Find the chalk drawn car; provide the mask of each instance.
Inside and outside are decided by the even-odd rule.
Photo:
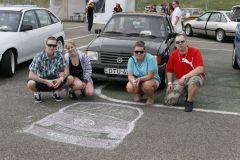
[[[63,25],[59,18],[56,17],[53,13],[48,10],[43,8],[39,8],[19,6],[20,7],[0,7],[0,45],[1,43],[0,52],[0,73],[4,76],[11,77],[15,74],[16,65],[31,59],[39,52],[44,49],[44,45],[47,37],[51,36],[55,36],[58,41],[58,50],[63,51],[64,47],[64,41],[65,33],[64,35]]]
[[[136,121],[142,117],[143,111],[139,108],[119,104],[87,102],[80,102],[64,108],[57,112],[50,115],[46,117],[41,120],[34,123],[29,127],[24,128],[23,132],[35,135],[37,136],[55,141],[89,147],[94,148],[113,149],[118,146],[129,133],[131,133],[135,126]]]
[[[174,32],[169,17],[164,14],[158,13],[117,13],[119,14],[114,14],[102,30],[100,29],[95,31],[98,35],[88,46],[86,50],[91,60],[93,75],[93,79],[101,79],[108,80],[123,81],[127,80],[127,63],[130,56],[132,56],[133,46],[137,40],[144,40],[146,48],[146,52],[150,53],[155,56],[158,64],[159,69],[159,73],[161,80],[160,88],[165,88],[165,66],[168,59],[170,53],[174,48],[174,38],[176,34]]]

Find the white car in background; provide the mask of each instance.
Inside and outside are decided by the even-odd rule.
[[[184,22],[185,30],[186,35],[191,36],[194,34],[200,35],[204,35],[208,36],[215,37],[217,41],[222,42],[228,38],[233,38],[235,34],[236,27],[238,23],[237,21],[232,20],[232,12],[230,11],[209,11],[207,12],[206,12],[196,19]]]
[[[63,51],[64,47],[64,40],[65,34],[63,29],[63,25],[60,19],[56,17],[53,13],[44,8],[28,7],[21,6],[23,7],[0,7],[0,69],[0,73],[2,76],[11,77],[15,74],[16,64],[18,64],[27,61],[31,59],[38,53],[42,51],[45,47],[45,42],[49,36],[53,36],[57,38],[58,42],[58,50]]]

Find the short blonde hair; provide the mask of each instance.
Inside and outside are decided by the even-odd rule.
[[[74,41],[68,41],[65,46],[66,49],[68,45],[72,45],[76,47],[76,45]]]

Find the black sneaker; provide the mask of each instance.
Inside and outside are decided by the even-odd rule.
[[[54,91],[52,95],[52,97],[53,97],[55,101],[59,102],[63,100],[60,96],[59,92],[58,91]]]
[[[82,97],[86,97],[84,90],[81,90],[81,93]]]
[[[35,103],[39,103],[42,102],[41,95],[39,92],[38,93],[34,93],[34,95]]]
[[[185,110],[183,111],[187,112],[191,112],[193,109],[193,102],[186,101],[185,104]]]
[[[75,93],[74,91],[70,90],[69,90],[68,94],[71,99],[74,100],[78,100],[78,98]]]

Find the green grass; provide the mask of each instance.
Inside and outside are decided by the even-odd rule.
[[[180,7],[185,8],[192,7],[201,8],[205,10],[220,10],[218,9],[225,10],[231,10],[232,6],[236,5],[240,5],[240,1],[238,0],[179,0],[180,2]],[[144,10],[144,6],[149,5],[155,4],[158,5],[162,5],[160,4],[164,1],[162,0],[136,0],[136,10]],[[168,2],[168,3],[173,1],[165,1]]]
[[[205,10],[213,10],[220,9],[231,10],[232,6],[236,5],[240,5],[240,1],[238,0],[180,0],[180,7],[184,8],[187,7],[197,7],[201,8]],[[7,3],[9,2],[11,4],[24,4],[29,3],[40,6],[45,7],[49,7],[49,0],[0,0],[0,3]],[[141,11],[139,10],[144,10],[144,7],[147,5],[153,5],[151,4],[161,5],[161,3],[165,0],[135,0],[136,4],[136,10]],[[172,0],[166,0],[167,3],[172,2]]]

